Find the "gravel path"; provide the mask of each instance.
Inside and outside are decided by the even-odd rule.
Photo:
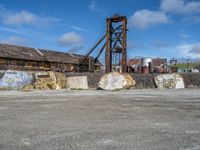
[[[0,150],[59,150],[63,149],[70,150],[133,150],[159,150],[164,149],[175,150],[196,150],[200,149],[200,90],[189,89],[179,90],[155,90],[132,90],[116,92],[94,91],[69,91],[65,90],[59,91],[34,91],[30,92],[8,91],[4,91],[0,92]]]

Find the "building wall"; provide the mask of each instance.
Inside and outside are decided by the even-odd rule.
[[[65,72],[69,72],[74,69],[74,68],[76,64],[58,63],[53,62],[49,62],[31,61],[24,60],[10,59],[0,58],[0,70],[14,69],[15,70],[22,70],[39,71],[48,71]]]

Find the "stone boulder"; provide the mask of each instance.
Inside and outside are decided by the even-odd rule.
[[[65,89],[67,84],[65,75],[62,73],[54,72],[50,71],[48,72],[38,72],[34,73],[35,75],[35,79],[34,88],[37,89],[41,90],[46,89],[51,89],[56,90],[61,89]]]
[[[98,87],[104,90],[113,90],[128,89],[133,86],[135,85],[135,81],[133,79],[129,74],[125,74],[116,72],[112,72],[112,73],[105,74],[102,76],[98,85]]]
[[[185,88],[184,81],[182,76],[178,74],[161,74],[163,75],[159,75],[154,78],[157,88],[165,88],[174,89],[178,89]]]
[[[32,77],[27,74],[26,72],[20,71],[8,70],[8,72],[7,70],[2,78],[1,77],[0,84],[0,89],[7,89],[14,90],[21,89],[26,85],[31,83],[32,81]]]

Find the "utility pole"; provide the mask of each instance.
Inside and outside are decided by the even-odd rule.
[[[187,72],[189,72],[189,59],[187,59]]]

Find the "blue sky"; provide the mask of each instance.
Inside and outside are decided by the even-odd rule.
[[[128,35],[128,57],[142,56],[165,57],[170,58],[174,57],[179,58],[183,57],[188,58],[200,58],[200,28],[200,0],[116,0],[50,0],[0,0],[0,42],[18,45],[22,45],[53,50],[85,54],[91,47],[105,32],[105,23],[106,17],[110,17],[115,13],[122,15],[126,15],[129,20],[128,26],[129,30]]]

